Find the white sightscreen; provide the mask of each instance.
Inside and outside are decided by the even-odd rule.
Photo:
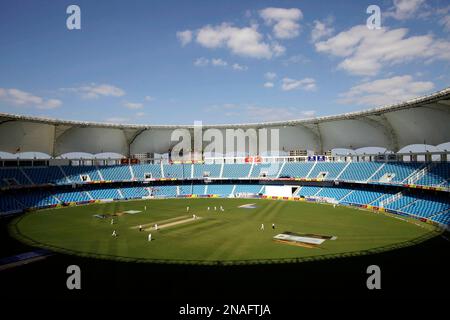
[[[265,189],[265,195],[272,196],[292,197],[292,186],[266,186]]]

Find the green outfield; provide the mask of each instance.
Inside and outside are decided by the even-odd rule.
[[[11,234],[24,242],[57,251],[88,256],[135,261],[208,262],[227,262],[243,260],[255,261],[287,259],[282,261],[288,261],[322,257],[333,257],[389,250],[419,242],[435,234],[432,226],[415,221],[407,221],[388,215],[340,206],[336,207],[312,203],[251,199],[234,199],[210,198],[206,199],[165,199],[115,202],[44,210],[29,213],[15,220],[10,227]],[[284,244],[273,240],[273,236],[287,231],[302,234],[316,234],[338,237],[334,240],[327,240],[317,247],[309,248]],[[253,203],[255,208],[246,209],[239,206]],[[152,233],[152,241],[148,241],[148,233]],[[159,230],[153,229],[155,223],[159,225]],[[111,236],[115,229],[118,237]],[[220,205],[224,208],[223,212],[219,210]],[[105,218],[95,217],[103,214]],[[266,227],[261,231],[261,224]],[[139,224],[144,230],[139,231]],[[192,219],[194,213],[198,218]]]

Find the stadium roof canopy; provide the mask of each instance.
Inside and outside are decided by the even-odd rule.
[[[320,153],[336,148],[358,149],[364,147],[381,147],[395,152],[408,145],[424,143],[434,145],[450,142],[450,87],[435,93],[400,103],[357,112],[307,119],[273,122],[237,124],[204,125],[203,130],[214,128],[223,132],[227,129],[251,129],[274,128],[279,129],[280,150],[312,150]],[[70,121],[0,113],[0,151],[12,153],[23,152],[43,152],[53,157],[72,152],[84,152],[94,154],[105,152],[111,152],[127,155],[138,153],[166,153],[176,142],[171,141],[171,134],[174,129],[184,129],[193,130],[194,125],[139,125]]]

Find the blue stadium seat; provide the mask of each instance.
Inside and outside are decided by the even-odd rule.
[[[0,187],[4,186],[8,186],[10,184],[6,181],[11,180],[12,184],[30,185],[31,183],[22,173],[19,169],[13,168],[15,169],[5,168],[0,168]]]
[[[207,193],[210,194],[214,194],[223,196],[227,196],[231,194],[232,193],[233,185],[221,185],[209,184],[207,189]]]
[[[159,164],[141,164],[137,165],[133,165],[132,167],[134,174],[136,180],[144,180],[146,175],[151,176],[152,179],[158,179],[162,177],[161,172],[161,165]]]
[[[304,162],[306,163],[298,162],[287,162],[282,169],[280,175],[280,177],[285,177],[306,178],[311,169],[314,164],[313,162]]]
[[[439,186],[445,186],[443,187],[449,186],[450,172],[450,163],[435,163],[431,165],[431,169],[427,173],[427,174],[414,183],[418,185]]]
[[[131,173],[128,165],[122,165],[118,166],[108,166],[98,167],[99,170],[104,180],[109,181],[127,181],[131,180]]]
[[[414,172],[424,165],[423,164],[417,163],[409,163],[398,162],[394,163],[387,163],[369,180],[371,181],[378,182],[382,178],[392,174],[392,178],[390,182],[396,183],[400,183],[404,180]]]
[[[68,178],[69,178],[70,182],[74,182],[79,183],[83,182],[82,177],[82,176],[86,176],[92,181],[99,181],[101,180],[96,167],[94,166],[62,166],[61,168]]]
[[[220,175],[221,165],[219,164],[195,164],[194,167],[194,178],[203,178],[205,174],[206,173],[210,174],[207,176],[211,177],[215,177],[218,178]]]
[[[23,169],[26,175],[36,184],[68,184],[67,180],[60,168],[56,166],[48,166],[50,167],[45,167],[25,168]]]
[[[347,164],[348,163],[343,163],[335,162],[337,163],[327,162],[317,162],[317,164],[316,165],[307,178],[322,178],[322,173],[326,174],[325,175],[324,179],[327,180],[331,180],[335,179],[344,168]]]
[[[120,189],[124,198],[130,198],[128,199],[135,198],[141,198],[149,195],[148,191],[145,188],[141,187],[124,187]]]
[[[304,186],[300,189],[299,194],[299,195],[304,197],[313,196],[322,188],[320,187],[308,186]]]
[[[251,177],[256,177],[256,178],[264,176],[273,178],[277,177],[282,165],[282,163],[276,162],[274,163],[270,163],[254,164],[253,169],[251,175]]]
[[[243,178],[248,177],[250,171],[251,165],[249,164],[224,164],[223,177],[226,178]]]
[[[24,208],[12,195],[6,194],[1,194],[0,197],[0,212],[11,212],[20,210]]]
[[[69,191],[65,192],[59,192],[55,194],[56,199],[57,198],[62,202],[68,203],[73,202],[80,202],[89,201],[90,199],[86,194],[85,192],[81,191]]]
[[[316,196],[328,198],[332,198],[337,200],[338,201],[345,197],[348,194],[352,191],[351,189],[343,188],[323,188]]]
[[[177,196],[177,187],[175,186],[156,186],[152,188],[152,195],[156,196],[173,197]]]
[[[94,199],[119,199],[121,198],[119,194],[117,189],[112,189],[95,189],[89,190],[89,192]]]
[[[187,179],[190,178],[190,170],[189,174],[185,168],[184,170],[184,166],[190,167],[190,165],[174,164],[165,164],[163,168],[164,172],[164,177],[167,178]]]
[[[367,181],[376,171],[378,169],[382,166],[382,163],[372,162],[351,162],[344,171],[338,179],[338,180],[351,181]]]

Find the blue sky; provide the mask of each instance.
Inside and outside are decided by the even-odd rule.
[[[147,124],[192,124],[196,119],[211,124],[286,120],[336,114],[365,109],[416,97],[450,86],[450,3],[446,1],[405,0],[365,1],[179,1],[160,1],[1,1],[0,8],[0,112],[23,114],[74,120]],[[66,7],[76,3],[81,9],[81,30],[68,30],[66,26]],[[371,3],[381,7],[382,25],[381,30],[369,30],[365,24],[368,16],[366,9]]]

